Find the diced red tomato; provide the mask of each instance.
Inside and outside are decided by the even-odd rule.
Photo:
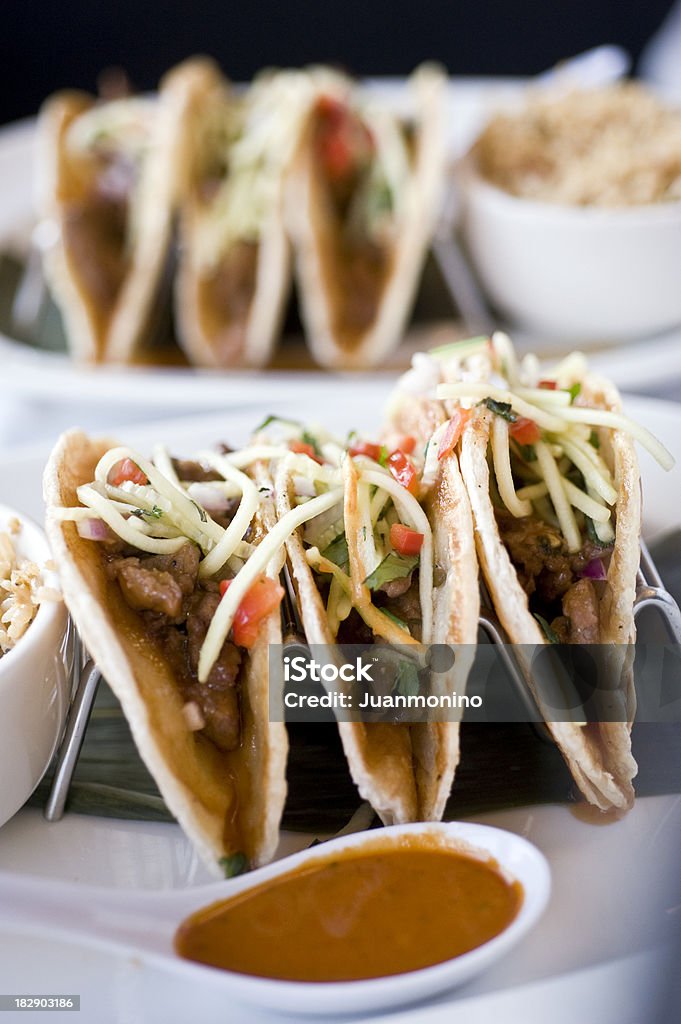
[[[417,471],[408,456],[403,451],[397,450],[390,454],[387,460],[387,466],[390,472],[397,481],[402,486],[413,495],[417,495],[419,488],[419,483]]]
[[[442,460],[452,452],[456,446],[460,438],[464,428],[471,415],[471,410],[468,409],[458,408],[451,417],[444,432],[438,447],[438,452],[437,456],[438,460]]]
[[[322,466],[323,460],[319,457],[314,448],[311,444],[300,441],[289,441],[289,447],[292,452],[306,455]]]
[[[109,474],[108,481],[112,486],[119,486],[127,480],[139,485],[146,485],[148,482],[148,478],[134,461],[129,458],[124,458],[112,468]]]
[[[540,381],[538,385],[540,389],[553,390],[557,390],[557,382],[552,380],[545,379]]]
[[[533,420],[523,417],[519,417],[514,423],[510,424],[509,431],[510,435],[521,445],[530,445],[539,441],[541,436],[539,428]]]
[[[396,447],[400,450],[407,454],[412,454],[416,446],[416,437],[409,435],[400,436],[399,441]]]
[[[325,172],[332,181],[347,179],[370,158],[374,148],[373,137],[362,121],[341,101],[329,96],[322,96],[317,103],[316,109],[320,119],[317,137],[318,152]]]
[[[420,552],[424,539],[424,535],[400,523],[394,523],[390,529],[390,541],[393,548],[399,553],[406,556],[412,556],[416,555]]]
[[[343,134],[339,133],[329,133],[324,137],[321,147],[323,162],[326,174],[331,180],[344,179],[352,173],[354,161],[351,148]]]
[[[353,457],[359,455],[368,457],[377,462],[380,462],[382,448],[380,445],[364,441],[360,441],[349,448],[349,454]]]
[[[331,119],[340,119],[346,114],[347,108],[345,104],[340,100],[327,94],[322,94],[317,101],[316,108],[317,113],[326,118]]]
[[[261,574],[255,580],[244,596],[235,614],[232,629],[234,643],[240,647],[251,648],[256,641],[262,620],[279,606],[284,595],[284,590],[278,581]],[[223,597],[233,580],[223,580],[220,584],[220,592]]]

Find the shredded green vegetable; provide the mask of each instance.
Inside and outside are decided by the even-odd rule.
[[[394,552],[390,552],[364,581],[367,587],[372,590],[376,590],[390,581],[407,577],[415,568],[419,561],[419,556],[404,556]]]
[[[219,858],[218,863],[224,872],[225,878],[231,878],[242,874],[247,871],[249,866],[247,858],[245,854],[241,852],[236,853]]]

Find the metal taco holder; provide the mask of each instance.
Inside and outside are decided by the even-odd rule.
[[[58,751],[53,778],[43,816],[49,821],[59,821],[64,813],[69,792],[102,674],[76,637],[72,677],[72,699],[62,740]],[[664,586],[656,566],[645,544],[641,540],[641,555],[634,606],[635,619],[644,608],[654,608],[661,614],[673,642],[681,646],[681,609]],[[532,717],[539,717],[527,680],[496,614],[491,609],[485,590],[479,620],[479,626],[491,642],[498,647],[500,658],[519,699],[532,713]],[[285,649],[305,652],[307,647],[292,582],[287,568],[282,574],[285,591],[282,608],[283,643]],[[537,731],[542,738],[552,742],[548,729],[541,723],[536,725]]]

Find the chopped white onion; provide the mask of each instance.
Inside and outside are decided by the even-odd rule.
[[[310,497],[315,497],[316,493],[315,484],[313,479],[300,475],[295,475],[293,478],[293,485],[296,495]]]

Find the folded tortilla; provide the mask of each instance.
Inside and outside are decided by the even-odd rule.
[[[433,531],[434,563],[446,572],[444,580],[434,591],[433,625],[433,645],[449,645],[456,648],[456,660],[450,672],[437,677],[440,687],[447,692],[453,690],[460,696],[465,694],[467,679],[475,657],[480,607],[477,564],[471,507],[456,455],[452,454],[440,461],[435,481],[424,504]],[[441,819],[453,784],[460,753],[459,740],[460,722],[454,718],[439,722],[436,715],[432,722],[411,724],[411,736],[421,819],[437,821]],[[443,403],[398,391],[390,402],[389,429],[416,437],[417,446],[425,448],[433,435],[448,420]]]
[[[318,103],[312,112],[287,192],[287,220],[294,247],[297,283],[308,343],[315,359],[322,365],[337,368],[374,367],[399,344],[411,308],[440,207],[445,175],[444,115],[445,77],[439,70],[425,65],[412,75],[407,86],[416,106],[413,125],[400,122],[394,115],[362,95],[346,78],[319,79],[323,104],[350,112],[350,117],[328,141],[328,161],[334,174],[346,175],[338,192],[320,156],[320,123],[324,116]],[[355,168],[348,171],[348,161],[355,159]]]
[[[302,123],[299,113],[305,100],[302,74],[277,72],[259,78],[244,94],[234,94],[216,66],[208,60],[193,60],[179,66],[166,78],[166,85],[184,93],[185,99],[181,130],[183,140],[179,267],[175,288],[176,317],[179,341],[192,363],[206,367],[261,366],[269,360],[278,336],[291,281],[290,254],[283,219],[283,181]]]
[[[139,753],[155,780],[166,803],[209,867],[217,874],[219,858],[243,853],[252,867],[269,861],[275,853],[286,792],[285,771],[288,744],[284,723],[269,722],[268,646],[282,643],[279,609],[262,621],[258,641],[242,661],[240,678],[241,742],[235,750],[223,751],[200,732],[190,730],[183,713],[184,702],[170,662],[159,639],[149,634],[140,613],[133,610],[106,575],[100,545],[79,535],[75,522],[59,520],[56,510],[78,505],[77,487],[92,480],[96,464],[105,452],[116,445],[110,441],[92,439],[75,429],[61,436],[47,464],[44,477],[48,537],[61,579],[65,601],[85,646],[121,703]],[[264,504],[256,528],[261,537],[274,523],[274,509]]]
[[[362,797],[370,802],[385,824],[422,820],[441,820],[459,756],[459,721],[438,721],[437,711],[429,722],[409,724],[339,721],[338,726],[350,771]],[[433,534],[433,560],[443,578],[433,589],[431,644],[465,645],[457,650],[454,667],[437,675],[437,685],[430,691],[463,694],[475,647],[478,618],[477,568],[470,508],[455,458],[451,463],[443,463],[424,506]],[[301,531],[291,534],[287,546],[291,574],[308,643],[333,650],[336,642],[327,617],[327,612],[305,552]],[[441,403],[410,401],[393,420],[392,427],[407,430],[418,438],[428,436],[445,417]],[[351,563],[354,540],[363,533],[357,517],[359,481],[352,458],[347,457],[343,464],[345,525]],[[294,493],[294,480],[284,461],[280,465],[275,484],[279,517],[291,510]],[[400,643],[399,637],[388,642]]]
[[[595,588],[597,595],[600,649],[608,660],[608,672],[619,685],[610,695],[609,716],[616,720],[582,724],[565,721],[551,721],[552,714],[532,680],[529,652],[533,646],[549,643],[546,632],[530,609],[528,596],[500,532],[493,497],[494,482],[488,458],[492,425],[498,414],[481,403],[473,406],[471,418],[463,431],[460,448],[461,471],[473,512],[476,546],[482,574],[497,615],[515,649],[540,710],[580,790],[588,800],[602,810],[630,808],[634,799],[633,779],[638,769],[631,752],[631,723],[634,715],[633,666],[635,628],[633,611],[640,551],[641,507],[639,469],[632,436],[619,429],[597,426],[598,452],[611,471],[617,496],[613,507],[614,535],[606,579]],[[579,388],[579,405],[619,412],[622,406],[615,386],[590,374],[579,375],[574,382]],[[443,378],[454,382],[461,381],[460,366],[442,363]],[[476,383],[487,378],[477,370]],[[445,402],[451,412],[458,406]]]
[[[170,89],[158,98],[134,97],[102,103],[86,93],[66,90],[47,99],[39,115],[36,193],[39,216],[54,226],[53,237],[43,251],[46,278],[64,321],[69,348],[76,359],[91,362],[130,362],[152,338],[154,322],[161,312],[163,279],[169,255],[176,177],[177,130],[182,94]]]

